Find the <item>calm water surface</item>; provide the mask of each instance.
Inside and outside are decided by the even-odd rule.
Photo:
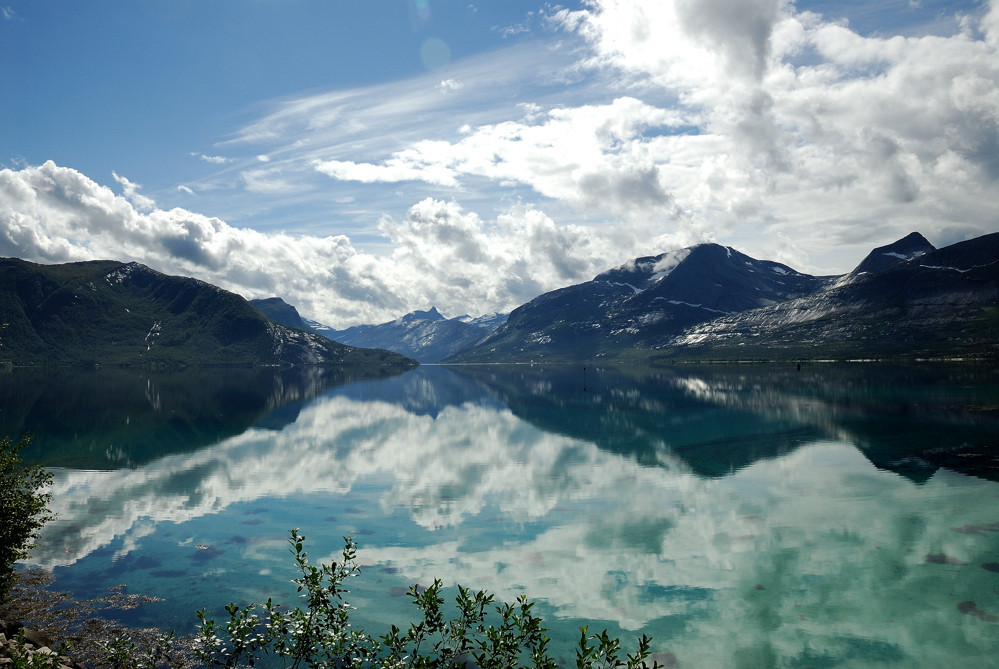
[[[295,600],[286,530],[298,526],[309,539],[312,560],[333,558],[349,534],[360,543],[361,576],[350,585],[355,623],[376,634],[411,615],[407,586],[436,578],[492,591],[505,602],[527,593],[552,630],[557,652],[569,663],[580,624],[632,638],[650,633],[658,652],[681,667],[999,666],[999,371],[950,365],[897,368],[857,365],[687,367],[637,372],[558,367],[425,367],[387,379],[359,379],[321,372],[221,371],[154,374],[109,371],[0,374],[0,433],[37,435],[28,457],[53,469],[56,521],[47,526],[31,561],[55,571],[55,587],[83,597],[102,597],[113,586],[163,599],[120,614],[127,622],[192,631],[201,606],[221,617],[227,601]]]

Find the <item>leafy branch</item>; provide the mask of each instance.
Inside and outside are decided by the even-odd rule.
[[[361,573],[356,561],[357,544],[347,536],[340,560],[314,567],[308,559],[305,537],[293,528],[288,539],[299,575],[294,581],[305,606],[286,610],[269,600],[261,605],[226,605],[229,621],[217,622],[202,610],[197,613],[200,622],[196,650],[198,660],[208,666],[229,669],[265,661],[292,669],[305,667],[455,669],[473,666],[489,669],[509,669],[515,667],[557,669],[558,665],[549,653],[550,640],[540,618],[533,611],[534,604],[522,595],[514,604],[496,603],[494,595],[458,586],[455,617],[448,619],[444,612],[443,583],[438,579],[424,589],[414,584],[407,593],[421,615],[405,631],[393,625],[388,633],[377,638],[351,626],[346,582]],[[635,653],[622,656],[621,642],[607,634],[589,635],[583,627],[576,660],[576,668],[647,668],[652,640],[643,635]],[[155,655],[168,659],[168,651],[161,649]]]

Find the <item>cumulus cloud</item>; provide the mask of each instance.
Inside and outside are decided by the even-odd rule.
[[[504,118],[410,127],[408,119],[432,117],[447,106],[438,98],[416,95],[401,116],[381,119],[385,90],[369,103],[314,97],[291,103],[305,128],[325,128],[332,121],[397,141],[377,141],[362,152],[344,141],[332,157],[310,158],[315,171],[347,184],[419,184],[467,201],[503,198],[503,189],[528,188],[527,197],[558,214],[559,221],[627,229],[632,236],[659,240],[648,222],[655,221],[675,240],[721,239],[759,257],[774,257],[808,272],[846,272],[874,245],[890,242],[917,228],[941,245],[993,230],[999,163],[999,69],[995,7],[955,19],[953,33],[913,35],[861,34],[844,21],[805,11],[784,0],[666,0],[593,0],[580,10],[558,9],[545,16],[549,24],[582,39],[586,47],[573,66],[562,62],[560,74],[549,73],[549,86],[503,110]],[[451,91],[457,104],[482,100],[486,87],[507,90],[509,81],[480,80],[472,70],[462,72],[463,89]],[[576,78],[580,99],[553,94],[560,76]],[[281,116],[275,115],[263,125],[277,131]],[[308,134],[297,133],[294,140],[310,142]],[[667,251],[649,244],[642,252]]]
[[[967,236],[993,231],[995,223],[983,213],[994,205],[999,122],[999,58],[994,37],[996,8],[991,5],[977,22],[966,17],[964,30],[948,35],[899,36],[861,35],[842,22],[829,20],[784,1],[595,0],[579,11],[562,10],[553,17],[567,30],[583,36],[593,49],[590,68],[612,68],[654,88],[671,92],[698,131],[670,141],[668,162],[654,156],[663,183],[668,183],[678,206],[691,214],[690,220],[711,220],[710,229],[752,252],[767,254],[769,243],[758,240],[762,232],[792,240],[791,264],[822,269],[817,256],[833,252],[865,225],[865,245],[874,237],[888,241],[916,228],[928,233],[958,228]]]
[[[139,193],[140,186],[119,175],[115,172],[112,172],[113,178],[121,185],[124,196],[135,208],[142,211],[146,211],[154,209],[156,205],[155,201]]]
[[[593,275],[603,268],[606,241],[577,226],[559,226],[541,211],[528,205],[516,205],[489,222],[453,203],[428,198],[414,205],[402,221],[385,216],[378,225],[391,250],[384,257],[359,251],[345,235],[323,237],[269,233],[234,227],[222,220],[178,208],[163,211],[137,193],[137,186],[117,175],[125,193],[123,197],[70,168],[48,162],[38,167],[0,170],[0,254],[42,262],[65,262],[97,258],[136,260],[163,272],[197,277],[252,298],[280,295],[307,315],[336,327],[390,320],[415,307],[434,305],[451,316],[511,309],[543,292]]]
[[[290,228],[303,221],[311,234],[280,237],[234,228],[217,219],[182,210],[160,211],[132,182],[117,177],[124,197],[117,199],[84,176],[53,165],[3,172],[10,187],[34,194],[3,202],[5,247],[35,259],[81,258],[96,251],[198,276],[254,296],[271,290],[336,326],[387,319],[434,303],[446,313],[489,312],[514,307],[541,292],[583,279],[629,259],[711,239],[818,274],[847,272],[872,248],[919,229],[937,246],[995,230],[999,194],[999,9],[994,2],[935,31],[862,34],[845,21],[802,10],[784,0],[590,0],[580,10],[550,9],[543,23],[560,31],[557,41],[539,39],[449,65],[448,80],[432,73],[411,80],[284,99],[260,107],[268,111],[218,145],[243,161],[192,153],[218,167],[217,174],[179,189],[246,204],[229,219]],[[327,244],[337,251],[325,260],[312,251]],[[127,232],[116,238],[104,229],[117,225]],[[372,245],[361,251],[344,233]],[[53,220],[73,230],[65,239]]]

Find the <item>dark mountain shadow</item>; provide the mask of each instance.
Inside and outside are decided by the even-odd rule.
[[[498,365],[453,367],[456,372],[475,380],[510,407],[515,414],[544,430],[595,442],[600,448],[634,457],[641,464],[658,465],[679,458],[697,474],[707,477],[721,477],[762,459],[779,457],[815,440],[834,439],[853,443],[875,466],[896,472],[918,483],[927,480],[940,467],[991,480],[999,480],[999,369],[952,365],[885,366],[870,364],[819,364],[800,371],[794,366],[744,365],[682,366],[655,371],[590,368],[570,367]]]
[[[84,369],[52,368],[41,370],[15,368],[0,374],[0,434],[16,439],[23,435],[33,435],[33,443],[21,453],[26,460],[52,467],[111,469],[137,466],[169,454],[191,452],[254,428],[279,429],[296,420],[303,406],[331,388],[369,378],[385,378],[386,372],[316,366],[291,368],[253,368],[229,367],[153,372],[116,368]]]

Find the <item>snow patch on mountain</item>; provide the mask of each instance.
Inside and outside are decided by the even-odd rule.
[[[297,354],[299,364],[319,364],[331,361],[329,348],[323,344],[322,339],[319,335],[289,328],[273,322],[268,322],[267,329],[273,343],[273,352],[276,357],[283,358],[289,353],[293,352]]]
[[[162,321],[155,321],[149,332],[147,334],[144,339],[147,346],[147,352],[151,349],[156,337],[160,336],[162,332]]]
[[[119,285],[133,273],[137,269],[142,266],[135,262],[130,262],[108,273],[105,277],[106,280],[109,285]]]
[[[640,289],[630,283],[609,281],[606,281],[602,283],[612,286],[619,286],[629,288],[633,294],[637,294],[643,292],[643,289]]]

